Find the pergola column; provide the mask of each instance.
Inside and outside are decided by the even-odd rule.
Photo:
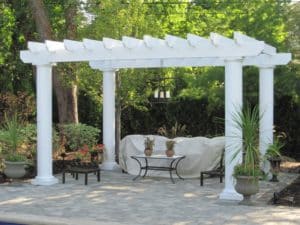
[[[58,179],[53,176],[52,165],[52,67],[49,63],[45,65],[37,65],[37,72],[36,81],[37,89],[36,93],[37,97],[37,176],[32,180],[32,184],[37,185],[50,185],[58,183]]]
[[[261,118],[260,121],[259,144],[260,152],[262,156],[266,153],[267,148],[269,144],[273,143],[273,129],[274,107],[274,90],[273,86],[274,74],[274,66],[263,66],[259,68],[259,109]],[[263,169],[265,173],[268,173],[270,168],[269,162],[265,161],[263,165]]]
[[[233,200],[241,200],[242,196],[237,193],[234,188],[234,183],[233,174],[234,166],[239,163],[242,157],[242,151],[233,161],[233,156],[236,151],[237,147],[242,146],[242,130],[237,127],[234,122],[236,114],[241,108],[243,103],[242,84],[242,62],[241,58],[236,58],[232,59],[225,60],[225,187],[220,195],[220,199]]]
[[[117,164],[115,161],[115,71],[117,70],[111,69],[107,69],[103,70],[103,141],[106,149],[104,153],[104,161],[102,164],[101,168],[105,170],[113,170],[117,168]]]

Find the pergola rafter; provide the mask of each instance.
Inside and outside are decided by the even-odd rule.
[[[218,66],[225,66],[225,179],[225,188],[219,197],[223,199],[238,199],[242,198],[234,190],[232,176],[234,165],[238,163],[239,159],[232,161],[233,147],[233,142],[238,142],[236,136],[242,137],[242,131],[234,127],[234,115],[243,102],[242,93],[242,67],[251,65],[259,67],[259,106],[262,117],[260,124],[260,150],[263,155],[269,143],[273,143],[273,73],[275,65],[286,65],[291,59],[291,53],[277,53],[274,47],[235,31],[233,39],[211,32],[209,39],[188,33],[186,39],[179,37],[167,35],[164,40],[146,35],[142,40],[125,36],[120,40],[105,38],[101,41],[86,39],[82,41],[65,40],[62,42],[48,41],[44,43],[34,42],[28,42],[28,49],[20,53],[23,62],[32,64],[37,66],[37,112],[38,144],[37,148],[38,156],[38,175],[31,183],[41,185],[50,185],[56,183],[57,179],[52,174],[52,98],[52,65],[61,62],[89,62],[90,67],[103,71],[103,139],[106,146],[106,160],[102,166],[107,169],[112,169],[116,166],[114,153],[115,143],[115,70],[125,68],[144,68]]]
[[[276,55],[276,49],[262,42],[248,37],[239,33],[234,33],[234,39],[230,39],[215,33],[211,33],[210,38],[208,39],[192,34],[187,34],[187,39],[180,38],[175,36],[166,35],[165,39],[160,39],[145,35],[143,40],[127,37],[123,37],[121,41],[108,38],[104,38],[100,41],[85,39],[82,42],[69,40],[64,40],[63,42],[49,41],[44,41],[46,43],[28,42],[28,50],[21,52],[21,57],[24,62],[40,64],[47,63],[67,62],[88,61],[103,61],[134,60],[145,60],[142,67],[148,67],[147,62],[151,65],[152,60],[180,59],[184,58],[186,62],[183,66],[193,66],[196,59],[200,64],[202,59],[204,64],[213,58],[222,59],[226,59],[232,57],[252,57],[264,54],[273,56]]]

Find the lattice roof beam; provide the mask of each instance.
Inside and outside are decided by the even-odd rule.
[[[42,43],[36,43],[36,46],[40,46],[40,48],[36,47],[32,52],[32,49],[25,51],[21,51],[21,57],[24,62],[36,64],[46,63],[101,60],[119,60],[152,59],[184,58],[215,57],[225,58],[232,57],[254,56],[260,54],[264,48],[264,43],[259,41],[254,41],[252,40],[247,42],[244,37],[244,44],[238,44],[234,41],[217,34],[213,33],[210,39],[206,39],[195,35],[188,35],[187,39],[182,38],[169,35],[168,34],[164,40],[145,36],[143,40],[135,39],[136,38],[123,37],[122,41],[107,38],[103,38],[103,41],[97,41],[84,39],[82,43],[66,40],[63,42],[47,41],[45,42],[47,49],[42,49]]]

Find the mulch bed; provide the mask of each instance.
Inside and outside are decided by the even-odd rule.
[[[272,199],[271,198],[271,203],[275,205],[279,205],[295,207],[300,207],[300,174],[299,177],[291,184],[286,187],[281,191],[279,193],[275,192]],[[281,167],[281,172],[300,173],[300,162],[282,162]]]
[[[274,205],[279,205],[295,207],[300,207],[300,174],[299,176],[293,183],[289,185],[280,192],[278,193],[275,192],[271,201]]]

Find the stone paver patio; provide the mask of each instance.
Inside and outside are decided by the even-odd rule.
[[[178,225],[210,224],[214,225],[223,224],[229,225],[238,224],[248,225],[253,224],[276,224],[293,225],[300,224],[300,208],[295,208],[267,205],[266,203],[271,197],[273,192],[281,189],[287,184],[292,182],[298,175],[294,174],[281,174],[279,178],[282,182],[278,183],[272,183],[263,181],[260,183],[261,189],[260,193],[255,196],[256,206],[240,206],[235,202],[218,200],[218,195],[223,188],[223,184],[218,183],[218,178],[205,179],[204,187],[199,187],[199,179],[176,180],[176,184],[172,184],[169,178],[148,178],[132,181],[133,176],[119,172],[102,171],[101,182],[97,183],[95,175],[89,175],[89,185],[85,187],[82,175],[77,182],[67,174],[66,184],[61,184],[61,175],[56,176],[60,179],[60,183],[52,186],[34,186],[25,182],[16,182],[0,185],[0,221],[9,221],[22,222],[28,224],[127,224],[133,225],[137,224]]]

